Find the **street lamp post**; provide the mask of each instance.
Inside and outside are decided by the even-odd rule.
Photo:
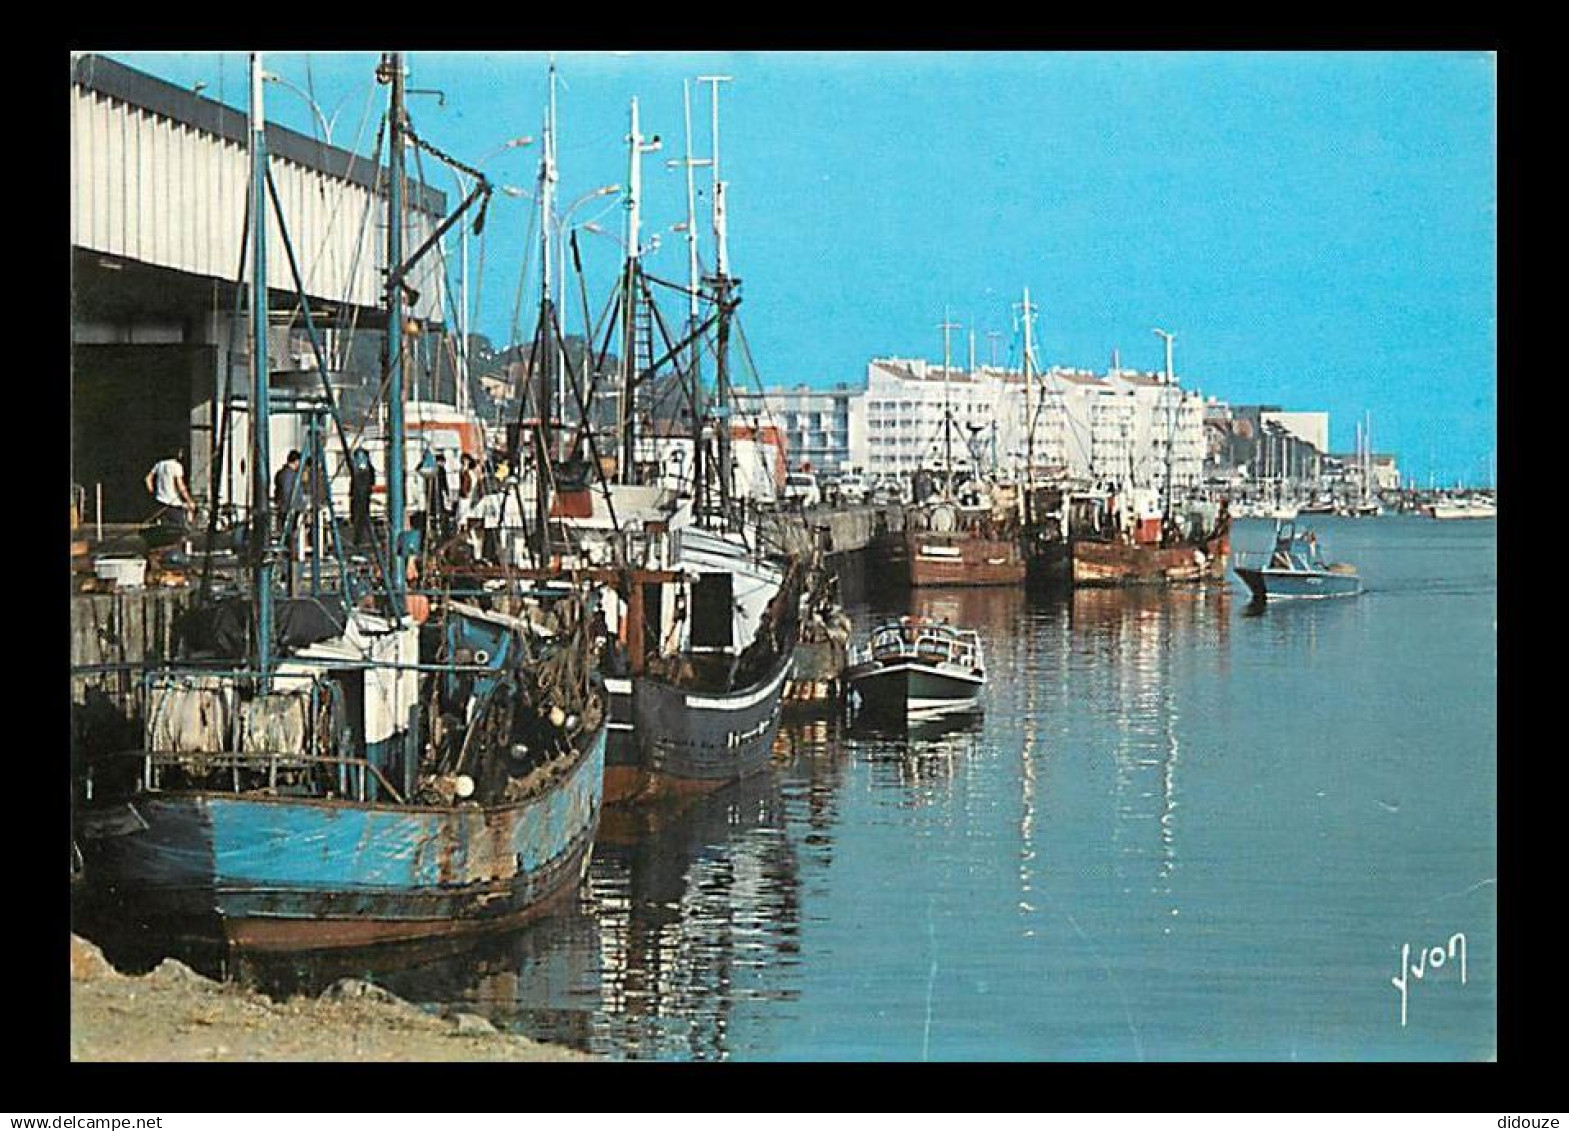
[[[581,207],[589,202],[619,193],[623,187],[618,184],[601,185],[577,197],[561,212],[556,224],[557,232],[558,276],[564,298],[566,291],[566,234],[571,216]],[[564,363],[558,376],[557,395],[557,417],[563,421],[566,417]],[[592,327],[584,325],[585,343],[592,337]]]
[[[273,83],[293,92],[305,102],[313,113],[325,144],[330,147],[332,143],[332,130],[341,106],[335,110],[332,118],[328,119],[310,94],[280,74],[261,70],[262,83]],[[336,331],[329,328],[324,346],[330,365],[340,364],[335,352],[338,344]],[[334,270],[337,263],[336,250],[329,248],[328,269]]]
[[[471,371],[469,334],[471,321],[468,286],[468,237],[469,225],[465,223],[460,230],[460,282],[458,330],[460,343],[459,358],[460,375],[457,383],[456,404],[460,410],[467,408],[469,402]],[[473,165],[478,170],[485,162],[506,151],[527,146],[533,143],[533,138],[526,135],[510,139],[481,156]],[[461,171],[449,166],[458,187],[459,199],[466,198],[470,190],[469,178]]]
[[[327,146],[332,144],[331,133],[339,110],[335,110],[332,121],[327,119],[313,98],[305,91],[280,74],[263,71],[263,82],[271,82],[287,88],[303,99],[309,106],[315,116]]]

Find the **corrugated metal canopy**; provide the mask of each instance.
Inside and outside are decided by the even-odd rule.
[[[227,106],[100,56],[84,55],[72,61],[72,242],[75,248],[204,279],[233,282],[244,248],[249,180],[246,116]],[[271,173],[310,299],[371,313],[381,307],[385,273],[385,186],[389,171],[364,157],[269,123],[267,133]],[[439,257],[433,250],[418,263],[407,283],[418,295],[410,316],[432,323],[445,322],[445,286]],[[410,179],[404,245],[411,252],[433,232],[447,205],[443,193]],[[276,224],[269,222],[269,282],[274,291],[293,288],[282,238]]]
[[[248,116],[224,104],[102,56],[85,54],[72,61],[72,83],[136,106],[243,146],[248,142]],[[382,166],[373,171],[368,158],[269,122],[266,130],[269,154],[292,161],[328,175],[383,193],[388,171]],[[440,216],[446,213],[446,196],[431,186],[412,183],[407,197],[408,207]]]

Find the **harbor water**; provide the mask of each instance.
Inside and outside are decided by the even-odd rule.
[[[1313,521],[1327,557],[1357,564],[1367,587],[1360,598],[1250,607],[1242,587],[1140,592],[1082,590],[1050,599],[1012,590],[885,592],[871,583],[849,609],[860,629],[882,615],[921,611],[980,631],[991,677],[979,715],[889,733],[826,719],[787,719],[769,771],[675,811],[608,815],[584,889],[536,927],[441,955],[367,956],[249,970],[263,988],[309,990],[345,973],[366,977],[431,1008],[479,1011],[500,1026],[614,1058],[682,1060],[1481,1060],[1496,1056],[1496,524],[1393,517]],[[1267,549],[1270,524],[1243,520],[1233,534],[1236,549]]]

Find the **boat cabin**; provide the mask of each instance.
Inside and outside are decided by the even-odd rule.
[[[1321,558],[1316,535],[1309,528],[1297,533],[1294,522],[1285,521],[1277,524],[1275,535],[1275,544],[1269,558],[1268,568],[1301,572],[1324,572],[1329,566]]]
[[[867,644],[851,657],[852,663],[874,662],[884,663],[912,660],[927,663],[946,663],[978,671],[983,667],[981,644],[977,632],[957,628],[944,622],[918,617],[903,617],[898,620],[887,622],[874,629]]]

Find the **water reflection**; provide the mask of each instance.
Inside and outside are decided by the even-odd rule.
[[[521,933],[396,970],[348,968],[416,1001],[475,1010],[512,1029],[614,1057],[686,1059],[938,1058],[1187,1059],[1282,1056],[1298,1047],[1325,1057],[1411,1055],[1415,1033],[1386,1028],[1388,976],[1378,958],[1390,939],[1357,933],[1405,907],[1440,906],[1495,870],[1490,809],[1469,807],[1435,774],[1402,777],[1398,814],[1370,803],[1334,809],[1335,797],[1380,798],[1403,762],[1343,755],[1360,741],[1435,751],[1446,768],[1491,782],[1492,701],[1495,586],[1470,604],[1429,592],[1436,579],[1490,577],[1491,543],[1432,562],[1404,544],[1426,530],[1368,524],[1366,538],[1389,529],[1390,547],[1346,547],[1384,586],[1354,601],[1272,605],[1260,616],[1244,616],[1242,590],[1081,591],[1046,600],[1006,590],[875,592],[849,612],[860,630],[879,617],[916,612],[975,628],[985,642],[989,676],[981,713],[892,728],[831,715],[785,717],[769,772],[687,808],[607,824],[585,886],[571,906]],[[1475,1058],[1492,1050],[1492,1000],[1478,992],[1424,998],[1424,1009],[1454,1008],[1456,1021],[1420,1051]],[[1435,708],[1409,717],[1387,707],[1420,691]],[[1353,658],[1374,682],[1347,696]],[[1475,952],[1491,937],[1490,917],[1478,920]],[[1333,773],[1331,800],[1305,801]],[[1475,851],[1435,847],[1454,832]]]
[[[1053,756],[1068,737],[1065,713],[1059,709],[1072,692],[1071,667],[1067,661],[1071,643],[1070,606],[1065,594],[1055,594],[1034,599],[1017,636],[1017,650],[1010,670],[1030,673],[1018,683],[1016,712],[1023,739],[1018,755],[1019,785],[1018,910],[1022,920],[1021,934],[1025,938],[1035,938],[1045,901],[1037,893],[1037,798],[1050,778]]]
[[[885,722],[858,719],[847,735],[852,752],[871,766],[871,782],[877,786],[896,786],[907,791],[906,801],[913,804],[929,804],[944,799],[949,785],[966,764],[973,761],[986,725],[983,711],[930,718]]]
[[[344,975],[364,978],[431,1009],[474,1011],[511,1030],[610,1057],[718,1060],[731,1056],[730,1019],[737,1001],[758,999],[789,1000],[795,996],[788,973],[799,961],[799,881],[774,775],[766,772],[686,804],[645,813],[609,814],[600,831],[587,881],[568,905],[524,930],[439,950],[391,948],[305,960],[248,963],[241,977],[274,995],[315,993]]]
[[[798,962],[800,916],[797,863],[785,829],[781,802],[774,775],[765,772],[704,798],[665,821],[641,828],[607,828],[590,873],[589,896],[599,931],[600,972],[594,984],[595,1050],[635,1058],[724,1059],[731,1054],[729,1027],[734,1003],[744,999],[791,1000],[796,993],[782,974]]]
[[[1362,603],[1369,596],[1365,593],[1360,596],[1325,600],[1290,600],[1267,602],[1254,614],[1249,606],[1248,615],[1258,617],[1275,645],[1291,645],[1302,650],[1310,656],[1317,652],[1322,638],[1326,640],[1345,631],[1345,627],[1362,616]]]
[[[987,649],[988,661],[991,657],[990,645],[1003,643],[1001,637],[1010,636],[1017,631],[1027,599],[1022,588],[1000,587],[988,588],[920,589],[911,591],[909,610],[913,615],[946,620],[950,623],[979,632]]]
[[[1179,863],[1178,843],[1183,709],[1175,667],[1205,643],[1223,664],[1229,637],[1230,603],[1223,589],[1197,588],[1164,591],[1078,590],[1071,595],[1071,618],[1075,661],[1100,674],[1100,712],[1116,739],[1112,755],[1112,789],[1116,818],[1111,827],[1117,871],[1124,893],[1146,892],[1159,901],[1163,935],[1170,935],[1182,911],[1172,882]]]

